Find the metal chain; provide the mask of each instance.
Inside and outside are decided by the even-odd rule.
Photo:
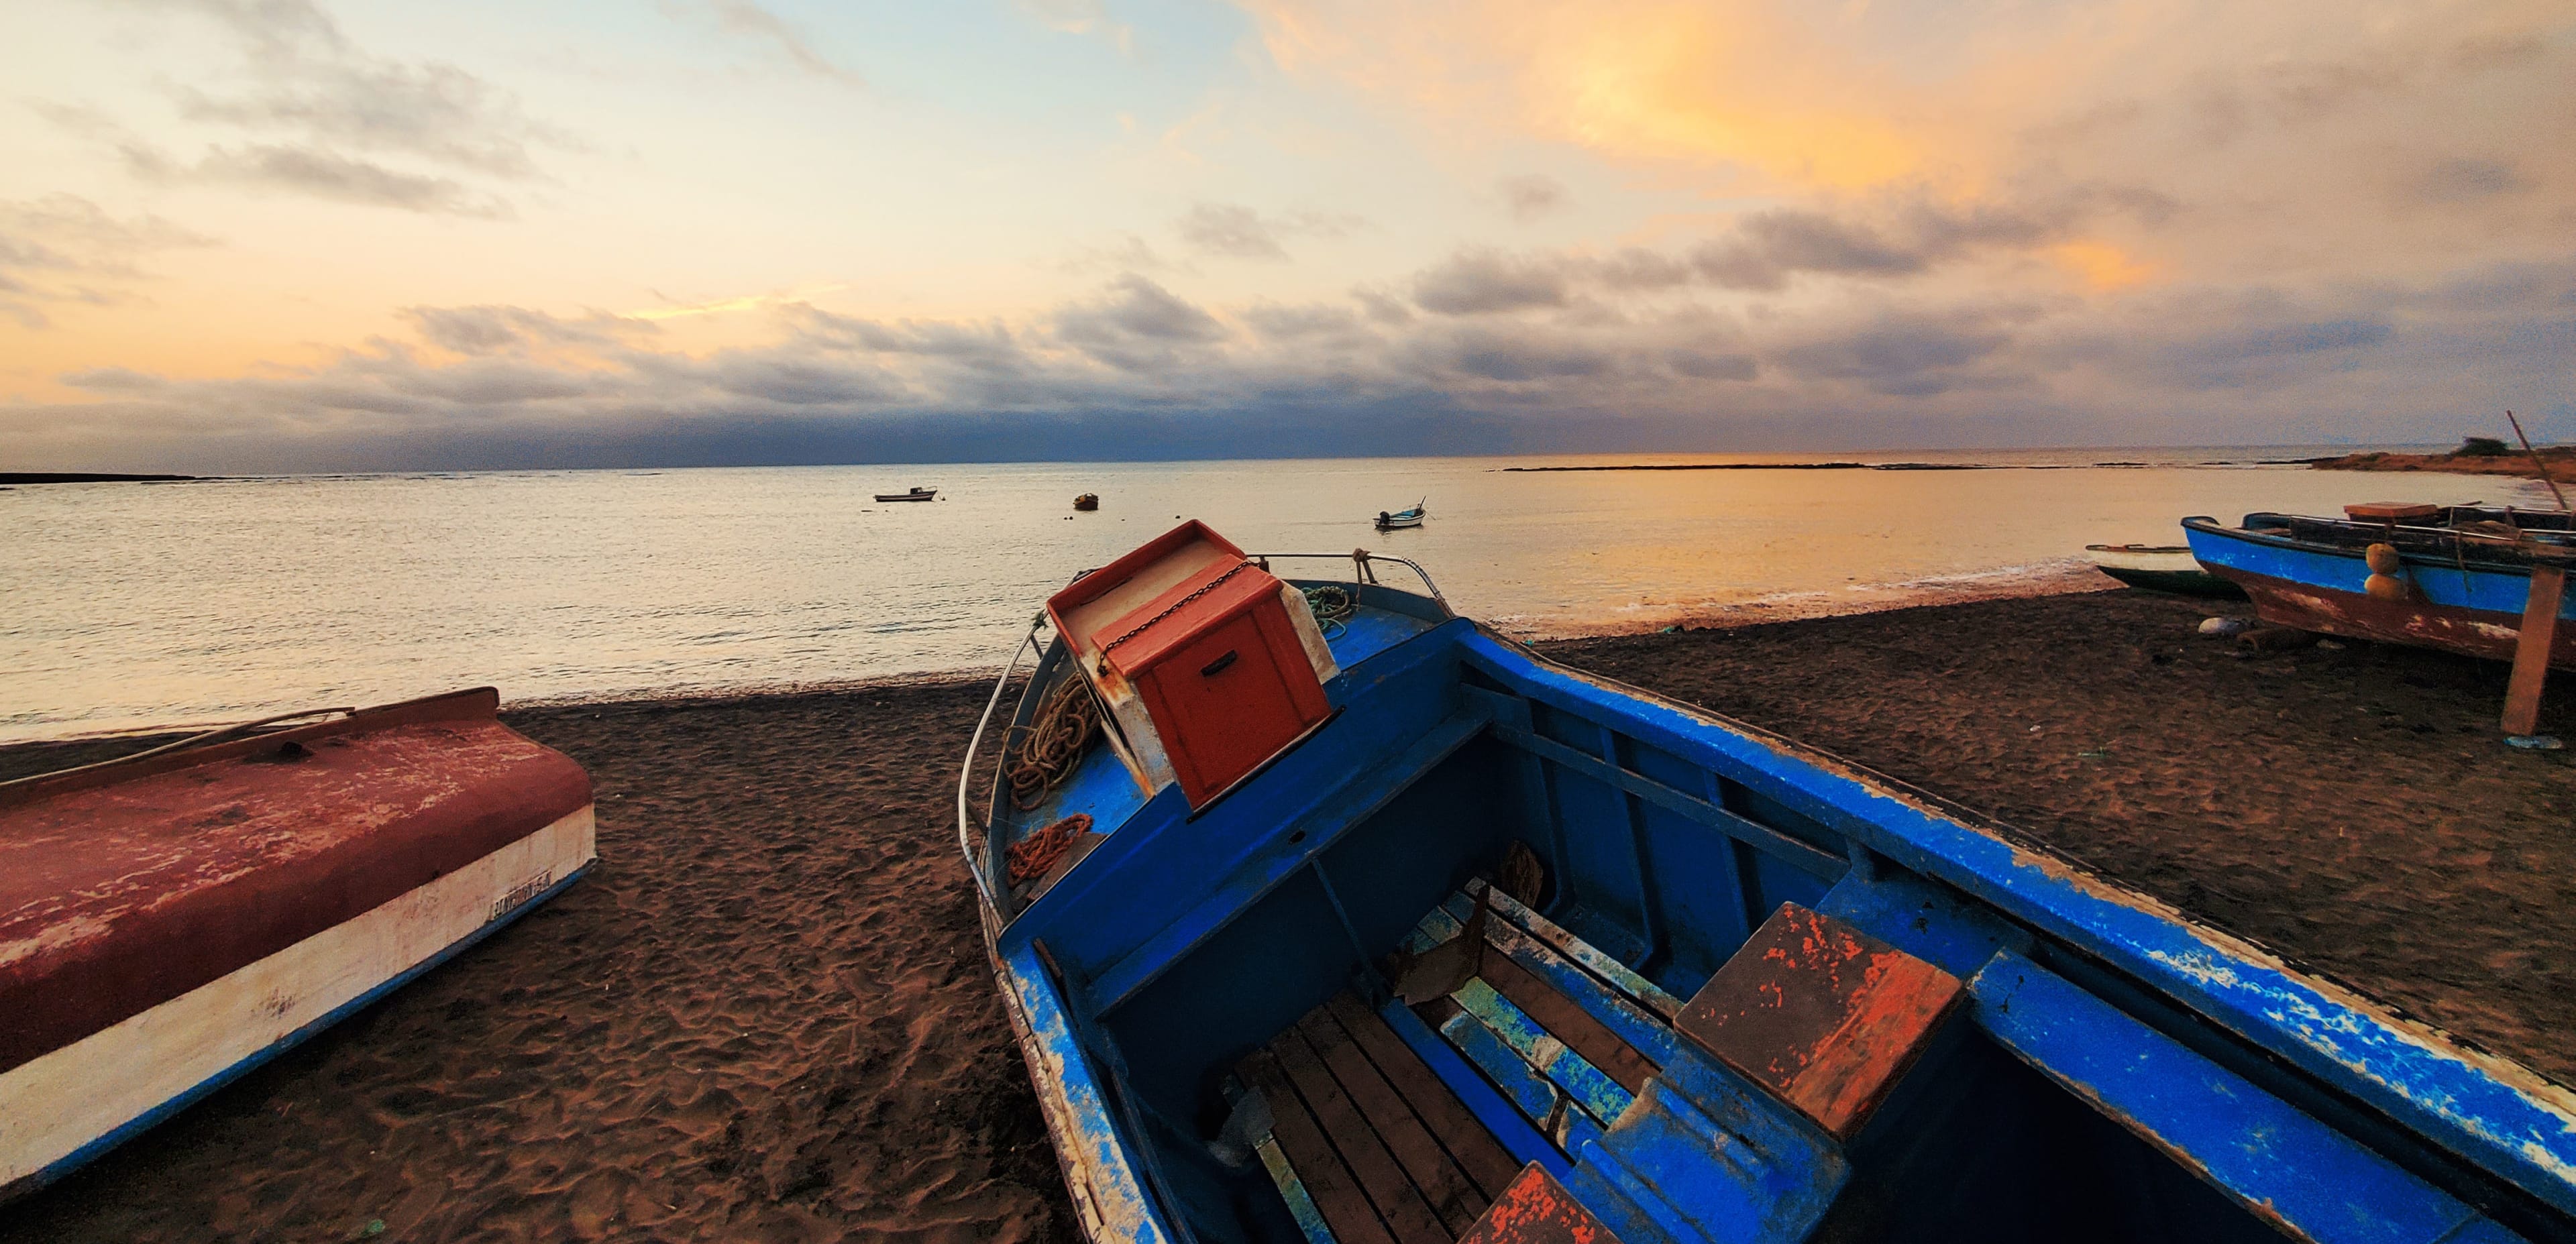
[[[1104,663],[1109,652],[1177,613],[1186,606],[1217,588],[1245,569],[1253,568],[1253,562],[1246,560],[1188,594],[1158,614],[1101,647],[1100,654]]]

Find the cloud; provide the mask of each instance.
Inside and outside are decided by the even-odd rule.
[[[754,0],[708,0],[708,7],[720,27],[730,33],[748,36],[768,43],[787,58],[790,64],[809,74],[855,89],[867,89],[866,79],[820,52],[803,32]]]
[[[1113,20],[1102,0],[1015,0],[1019,10],[1050,29],[1063,33],[1082,35],[1098,35],[1108,40],[1120,53],[1132,55],[1134,50],[1133,30],[1130,25]]]
[[[1223,325],[1205,311],[1177,297],[1149,279],[1129,273],[1112,282],[1103,297],[1059,310],[1054,317],[1055,336],[1091,357],[1119,370],[1139,372],[1170,364],[1181,350],[1213,344],[1228,335]]]
[[[2408,188],[2413,198],[2426,203],[2465,203],[2518,194],[2535,188],[2536,183],[2522,172],[2514,159],[2455,156],[2437,160],[2416,177]]]
[[[1759,374],[1758,361],[1750,355],[1709,351],[1685,347],[1669,350],[1665,356],[1667,364],[1676,374],[1696,379],[1736,381],[1751,381]]]
[[[1564,208],[1570,203],[1570,193],[1564,185],[1554,178],[1543,174],[1523,174],[1503,177],[1497,183],[1497,191],[1508,214],[1516,221],[1526,222],[1551,214]]]
[[[1893,396],[1920,397],[1941,393],[1961,382],[1960,370],[1995,353],[2011,339],[1991,321],[1969,316],[1887,312],[1849,328],[1831,332],[1772,352],[1769,357],[1784,373],[1803,379],[1859,382],[1875,392]]]
[[[196,182],[295,194],[354,205],[499,220],[515,214],[506,200],[476,191],[452,178],[403,171],[321,148],[278,144],[252,144],[237,148],[213,147],[195,164],[180,164],[151,149],[131,145],[123,152],[129,172],[148,180],[167,183]]]
[[[412,308],[402,314],[416,341],[375,341],[316,365],[273,365],[233,378],[178,378],[130,368],[84,368],[57,378],[84,401],[0,403],[0,436],[18,461],[63,469],[370,469],[423,464],[495,466],[1222,456],[1304,453],[1437,453],[1801,447],[1823,419],[1841,440],[1905,448],[1990,442],[1999,427],[2033,443],[2220,443],[2320,435],[2395,441],[2453,438],[2464,407],[2510,405],[2554,428],[2576,428],[2576,408],[2561,400],[2564,359],[2576,351],[2576,255],[2556,261],[2464,268],[2413,282],[2354,282],[2297,294],[2252,284],[2150,291],[2096,306],[2076,297],[2022,302],[1916,284],[1901,303],[1787,300],[1765,313],[1734,314],[1662,293],[1615,316],[1573,315],[1577,303],[1518,314],[1376,320],[1360,301],[1203,308],[1142,277],[1125,277],[1070,305],[1009,319],[871,319],[792,302],[771,311],[778,338],[699,355],[620,317],[503,306]]]
[[[152,180],[227,184],[408,211],[500,218],[511,214],[506,200],[461,178],[524,182],[542,178],[535,149],[579,150],[579,140],[524,113],[513,97],[458,66],[382,58],[359,47],[311,0],[133,0],[144,7],[205,18],[230,35],[242,61],[239,87],[217,87],[214,72],[170,90],[181,118],[254,136],[240,144],[212,143],[196,158],[169,155],[95,110],[49,103],[38,110],[63,128],[110,144],[133,174]],[[426,164],[439,172],[403,167],[399,161]]]
[[[1490,249],[1472,249],[1460,252],[1415,276],[1412,286],[1413,302],[1424,310],[1447,316],[1477,315],[1565,305],[1569,286],[1562,264],[1547,257],[1513,256]]]
[[[1186,245],[1203,254],[1232,258],[1283,261],[1289,257],[1282,240],[1300,236],[1335,238],[1343,236],[1366,223],[1357,217],[1311,212],[1294,213],[1284,216],[1266,217],[1250,208],[1238,205],[1200,202],[1174,222],[1174,228]]]
[[[119,220],[88,199],[64,193],[30,200],[0,201],[0,314],[32,331],[50,326],[49,305],[109,305],[133,298],[135,288],[153,279],[138,265],[143,256],[160,251],[213,245],[215,241],[152,214]]]
[[[564,319],[539,310],[503,305],[478,305],[458,307],[413,306],[400,309],[396,315],[410,323],[425,342],[456,354],[479,357],[552,346],[569,346],[599,349],[622,345],[636,338],[659,333],[658,326],[649,321],[594,312],[578,319]]]

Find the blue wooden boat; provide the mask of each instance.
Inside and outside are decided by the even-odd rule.
[[[997,684],[959,783],[959,827],[995,969],[1084,1232],[1095,1241],[1665,1241],[2189,1239],[2454,1242],[2576,1239],[2576,1094],[2075,866],[1952,804],[1750,726],[1556,665],[1452,612],[1420,568],[1393,558],[1236,557],[1210,534],[1182,534],[1181,567],[1129,561],[1080,578]],[[1223,595],[1267,611],[1273,569],[1320,623],[1266,649],[1204,612]],[[1324,715],[1269,722],[1268,679],[1293,677],[1311,633]],[[1236,729],[1283,741],[1197,783],[1154,776],[1231,745]],[[1139,711],[1138,689],[1160,680],[1213,696],[1194,717]],[[1062,747],[1064,720],[1091,722],[1092,745]],[[1410,571],[1418,588],[1377,582],[1387,567]]]
[[[2203,515],[2183,519],[2191,551],[2202,565],[2246,590],[2267,622],[2355,638],[2441,649],[2494,660],[2512,660],[2536,565],[2566,566],[2576,561],[2576,536],[2565,513],[2499,507],[2350,506],[2365,517],[2332,518],[2254,512],[2233,528]],[[2576,593],[2563,597],[2549,665],[2576,670]],[[2378,595],[2370,590],[2372,546],[2383,546],[2396,563]]]

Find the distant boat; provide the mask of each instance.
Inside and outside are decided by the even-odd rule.
[[[1427,516],[1427,498],[1408,509],[1394,512],[1379,512],[1375,524],[1378,530],[1386,530],[1419,527]]]
[[[2241,600],[2247,595],[2242,588],[2202,568],[2187,546],[2157,546],[2133,544],[2105,545],[2086,545],[2086,551],[2101,572],[2121,582],[2140,589],[2172,594]]]
[[[1073,508],[1078,511],[1088,512],[1095,511],[1099,508],[1099,499],[1097,495],[1092,493],[1084,493],[1077,496],[1073,501]]]
[[[2186,517],[2182,523],[2199,562],[2246,589],[2266,623],[2356,638],[2440,649],[2492,660],[2513,660],[2535,567],[2576,565],[2576,533],[2565,513],[2485,507],[2422,506],[2348,506],[2351,516],[2341,519],[2254,512],[2233,528],[2208,517]],[[2576,670],[2576,593],[2563,598],[2549,665]]]
[[[924,502],[934,500],[938,494],[936,489],[914,486],[908,492],[893,494],[874,494],[874,499],[879,502]]]

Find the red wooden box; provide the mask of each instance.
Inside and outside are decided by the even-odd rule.
[[[1330,711],[1309,647],[1288,607],[1286,585],[1195,519],[1066,587],[1048,602],[1049,614],[1123,726],[1122,702],[1139,706],[1154,738],[1127,737],[1152,770],[1151,753],[1159,751],[1194,809],[1204,805],[1323,721]]]

